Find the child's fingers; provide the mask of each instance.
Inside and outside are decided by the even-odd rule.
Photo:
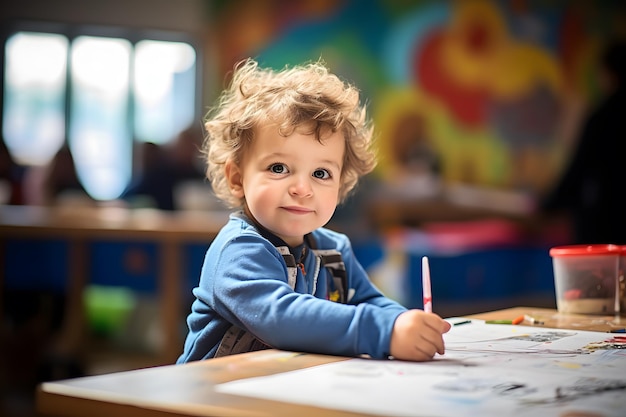
[[[435,351],[428,348],[428,345],[423,344],[419,344],[414,347],[415,353],[414,351],[414,356],[410,358],[410,360],[417,361],[428,361],[432,359],[434,357]]]
[[[442,334],[446,332],[450,329],[450,324],[442,319],[437,314],[428,313],[418,310],[411,310],[404,313],[399,316],[394,327],[394,334],[392,335],[391,346],[392,355],[399,359],[422,361],[431,360],[436,353],[442,354],[446,353]]]
[[[438,315],[434,313],[428,313],[425,317],[425,321],[429,326],[433,327],[442,334],[447,332],[451,329],[451,325],[448,321],[444,320]]]
[[[420,341],[420,346],[424,346],[425,351],[429,352],[433,351],[431,357],[434,356],[434,353],[445,354],[445,347],[441,331],[439,331],[439,328],[435,328],[427,325],[422,330],[419,335],[421,340]]]
[[[418,355],[416,360],[431,360],[437,352],[437,348],[431,341],[423,340],[418,343],[414,346]]]

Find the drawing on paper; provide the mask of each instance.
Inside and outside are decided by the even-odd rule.
[[[586,378],[581,378],[571,385],[560,386],[556,387],[553,396],[542,399],[528,400],[527,404],[531,405],[566,403],[575,400],[579,400],[585,397],[615,391],[621,391],[626,392],[626,380],[614,380],[584,377]]]
[[[218,390],[228,393],[310,405],[359,413],[394,416],[435,415],[445,417],[464,415],[532,417],[557,417],[580,411],[610,417],[623,417],[626,406],[626,339],[621,336],[602,336],[594,332],[557,330],[532,327],[474,323],[455,327],[445,335],[446,353],[432,361],[420,363],[355,359],[264,377],[241,380],[219,385]]]

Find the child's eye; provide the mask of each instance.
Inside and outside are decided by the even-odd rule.
[[[317,178],[318,179],[328,179],[332,177],[332,176],[329,171],[328,171],[324,169],[318,169],[313,172],[313,177]]]
[[[285,164],[279,163],[274,163],[276,164],[272,164],[269,166],[269,170],[273,173],[278,174],[284,174],[288,172],[288,170]]]

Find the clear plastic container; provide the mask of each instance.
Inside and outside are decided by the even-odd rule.
[[[618,283],[620,314],[626,314],[626,245],[620,246],[619,269],[619,273],[617,277],[617,285]]]
[[[614,315],[620,314],[621,304],[623,304],[623,294],[620,290],[623,279],[624,258],[626,258],[626,247],[609,244],[596,244],[592,245],[574,245],[553,247],[549,250],[552,258],[555,282],[557,307],[558,311],[562,313],[568,313]],[[622,282],[620,284],[620,274],[622,274]]]

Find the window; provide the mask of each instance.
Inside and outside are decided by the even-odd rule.
[[[109,200],[119,197],[131,180],[133,140],[163,144],[173,139],[177,134],[192,124],[196,117],[196,53],[194,48],[187,42],[142,39],[133,44],[129,39],[98,36],[78,36],[71,39],[59,33],[17,32],[8,38],[5,45],[5,63],[3,121],[2,132],[8,148],[16,160],[23,165],[45,165],[67,140],[75,161],[78,177],[89,194],[97,200]]]
[[[132,133],[128,127],[127,116],[129,107],[130,65],[131,43],[122,39],[88,37],[82,36],[73,40],[71,52],[71,84],[69,144],[74,158],[77,172],[82,184],[95,199],[113,199],[123,192],[131,177]]]
[[[177,42],[167,42],[144,40],[137,43],[135,50],[134,78],[135,82],[135,129],[137,140],[165,143],[192,123],[195,115],[195,103],[189,96],[195,89],[195,51],[189,44]]]
[[[26,165],[42,165],[49,161],[64,142],[65,134],[65,100],[68,41],[66,37],[54,34],[16,33],[5,43],[5,63],[3,121],[2,131],[5,142],[17,162]]]

